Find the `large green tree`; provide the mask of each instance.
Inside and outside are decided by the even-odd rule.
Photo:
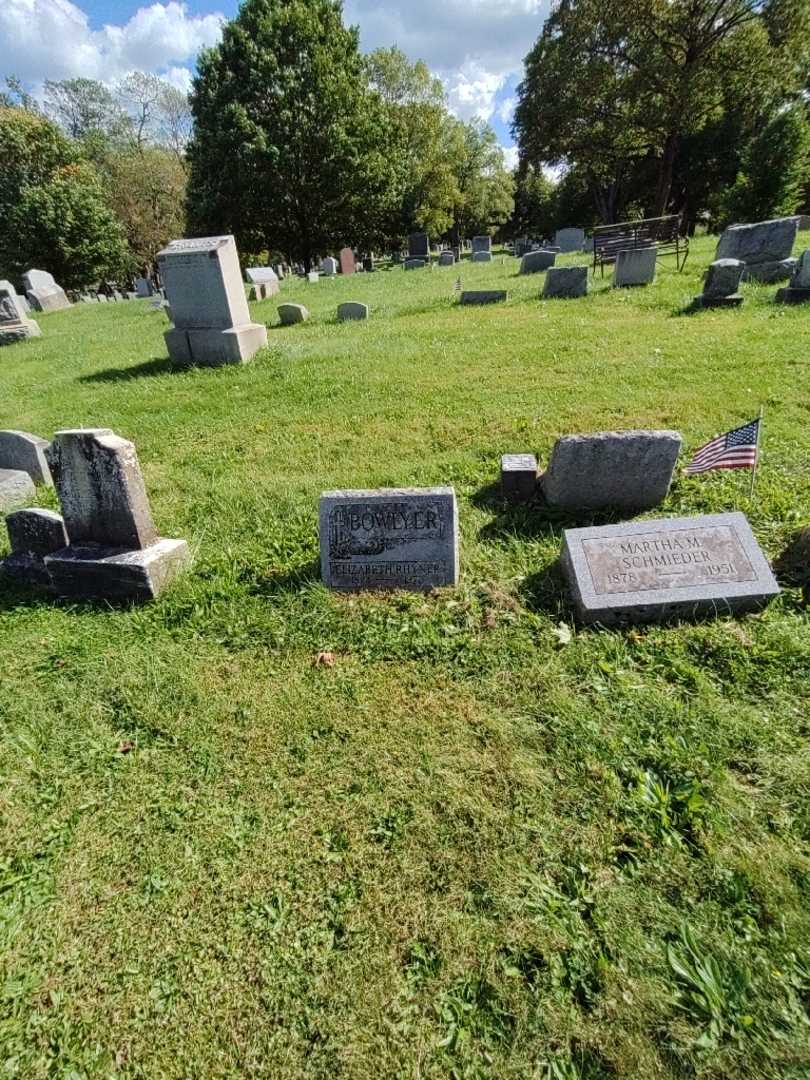
[[[357,29],[344,27],[340,0],[245,0],[236,18],[225,26],[221,44],[202,53],[191,97],[195,128],[188,152],[190,167],[188,214],[191,233],[234,231],[244,254],[276,249],[310,266],[315,257],[344,244],[369,244],[381,231],[392,197],[388,156],[388,136],[380,97],[370,90],[359,49]]]
[[[448,150],[456,180],[456,194],[453,205],[453,231],[456,242],[469,235],[489,233],[508,220],[514,209],[514,178],[505,165],[503,151],[493,130],[485,123],[475,120],[468,123],[455,122],[455,137]]]

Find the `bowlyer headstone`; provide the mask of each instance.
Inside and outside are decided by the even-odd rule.
[[[422,259],[429,260],[430,254],[430,243],[428,234],[424,232],[410,234],[408,242],[408,255],[410,259]]]
[[[110,429],[82,429],[57,432],[48,454],[70,545],[45,557],[45,564],[56,591],[63,595],[86,597],[99,596],[142,600],[154,598],[190,559],[186,541],[160,538],[155,528],[134,444],[115,435]]]
[[[348,247],[344,247],[339,253],[339,263],[340,273],[344,275],[354,274],[356,271],[356,261],[354,253],[352,249]]]
[[[581,253],[585,239],[585,229],[570,227],[557,230],[555,237],[555,246],[559,247],[561,253]]]
[[[292,325],[306,321],[309,317],[309,312],[304,305],[293,303],[286,303],[278,306],[278,312],[281,325]]]
[[[22,276],[28,301],[35,310],[45,312],[60,310],[71,306],[69,301],[64,291],[55,281],[50,273],[36,269],[32,269]]]
[[[789,279],[798,265],[791,255],[798,231],[798,217],[790,217],[743,225],[733,225],[726,229],[720,238],[716,251],[716,259],[736,258],[747,264],[743,278],[768,283]]]
[[[403,267],[405,271],[425,268],[427,265],[426,260],[421,258],[409,258],[404,261]]]
[[[438,262],[440,266],[453,266],[456,261],[455,255],[452,251],[446,250],[440,253]]]
[[[25,471],[37,485],[52,486],[52,480],[46,456],[49,445],[48,441],[35,435],[15,430],[1,430],[0,435],[0,468]]]
[[[488,263],[492,262],[493,257],[491,252],[485,251],[473,251],[471,258],[472,263]]]
[[[171,359],[177,363],[213,366],[245,362],[267,343],[267,330],[264,325],[251,322],[234,236],[215,237],[172,241],[157,257],[174,327],[164,335]]]
[[[657,257],[657,247],[652,247],[622,250],[617,253],[613,281],[613,286],[617,288],[649,285],[655,280]]]
[[[635,510],[649,509],[660,504],[667,495],[682,443],[679,432],[664,430],[631,430],[566,436],[559,439],[554,446],[548,468],[541,478],[543,492],[549,504],[573,511],[616,508]]]
[[[578,616],[583,622],[607,624],[658,621],[677,616],[723,615],[761,609],[781,591],[743,513],[730,513],[565,530],[561,560]]]
[[[321,495],[319,520],[322,575],[325,585],[338,590],[383,589],[401,589],[423,591],[456,584],[459,576],[458,547],[458,513],[454,489],[447,487],[430,488],[382,489],[370,491],[331,491]]]
[[[251,286],[250,299],[261,300],[278,294],[280,289],[279,279],[275,270],[269,267],[255,267],[246,269],[246,274]]]

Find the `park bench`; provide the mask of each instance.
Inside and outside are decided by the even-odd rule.
[[[605,264],[615,263],[619,252],[655,246],[659,257],[675,255],[678,271],[682,270],[688,256],[689,248],[688,237],[681,235],[681,215],[672,215],[663,217],[639,220],[594,228],[594,270],[600,266],[603,276]]]

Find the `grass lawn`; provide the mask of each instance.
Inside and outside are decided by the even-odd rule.
[[[715,247],[700,239],[682,275],[666,259],[652,288],[617,292],[598,278],[587,300],[540,302],[543,275],[521,278],[511,257],[481,265],[283,284],[281,299],[304,302],[313,314],[305,325],[280,329],[273,299],[251,307],[270,327],[270,346],[245,367],[171,372],[162,341],[168,320],[145,303],[87,306],[39,317],[43,339],[1,350],[0,425],[50,436],[58,427],[107,426],[136,443],[160,532],[192,542],[193,569],[151,607],[120,609],[0,592],[0,1077],[5,1078],[493,1078],[797,1078],[810,1076],[810,627],[799,589],[790,588],[761,616],[606,632],[575,628],[556,564],[564,518],[537,506],[506,510],[494,487],[501,452],[534,450],[544,462],[558,434],[623,427],[676,427],[687,450],[767,409],[757,497],[748,500],[748,472],[679,479],[655,517],[743,509],[771,558],[807,520],[810,501],[810,314],[772,304],[776,287],[746,286],[743,309],[684,315]],[[326,488],[453,484],[460,499],[462,585],[428,596],[330,595],[318,581],[317,496]],[[507,305],[459,309],[453,287],[460,272],[465,288],[509,288]],[[334,309],[347,298],[370,303],[371,321],[338,325]]]

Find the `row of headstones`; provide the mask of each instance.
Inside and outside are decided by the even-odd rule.
[[[796,304],[810,301],[810,250],[806,250],[798,259],[792,255],[801,221],[797,216],[744,225],[730,226],[722,235],[718,243],[715,261],[710,265],[701,295],[695,298],[695,305],[705,307],[736,307],[743,303],[743,297],[739,290],[741,281],[753,281],[768,284],[789,280],[789,286],[777,290],[776,299],[779,303]]]
[[[63,515],[36,508],[17,510],[6,517],[12,553],[2,562],[2,571],[18,583],[41,586],[67,597],[148,600],[156,597],[190,560],[186,541],[160,538],[155,527],[134,445],[106,429],[57,431],[52,444],[18,433],[2,433],[16,448],[45,483],[53,476]],[[733,513],[565,529],[560,559],[579,618],[586,623],[645,621],[672,616],[760,609],[781,591],[744,515]],[[456,495],[453,487],[324,492],[320,498],[319,525],[322,577],[326,586],[339,590],[423,590],[456,585],[459,579],[459,531]],[[627,431],[563,437],[555,445],[547,471],[539,477],[534,455],[504,455],[500,480],[504,496],[513,502],[534,499],[539,483],[546,503],[573,512],[615,509],[638,511],[655,507],[666,497],[682,443],[680,434],[670,431]]]

